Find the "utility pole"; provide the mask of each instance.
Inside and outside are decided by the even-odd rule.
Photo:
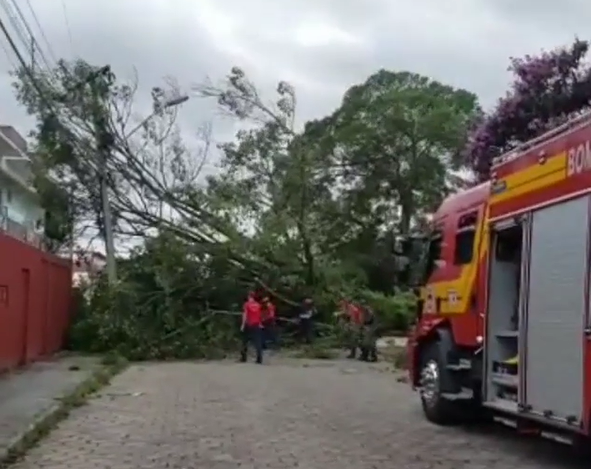
[[[98,162],[99,166],[100,195],[102,204],[106,258],[106,264],[109,283],[113,285],[117,280],[116,259],[115,254],[114,233],[112,221],[111,205],[109,199],[107,180],[107,164],[110,154],[109,148],[105,146],[104,148],[99,148]],[[100,138],[100,133],[96,136]],[[99,143],[99,147],[104,146]]]
[[[111,204],[109,200],[107,167],[111,151],[113,138],[108,129],[108,121],[106,117],[106,109],[104,105],[104,99],[108,92],[108,88],[110,83],[110,67],[103,67],[88,77],[87,82],[92,87],[93,107],[92,112],[95,131],[95,136],[97,144],[97,163],[100,191],[100,196],[103,215],[103,224],[106,255],[106,264],[108,280],[110,285],[116,284],[117,279],[116,258],[115,253],[114,232],[112,220]]]

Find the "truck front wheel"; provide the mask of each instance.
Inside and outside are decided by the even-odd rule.
[[[424,347],[421,361],[420,382],[420,394],[423,411],[427,419],[432,422],[441,425],[446,425],[458,422],[458,403],[445,398],[442,383],[449,382],[449,377],[443,375],[449,373],[441,356],[438,343],[434,342]]]

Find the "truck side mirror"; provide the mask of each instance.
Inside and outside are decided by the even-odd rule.
[[[393,248],[394,254],[401,256],[405,256],[408,257],[412,250],[413,244],[412,240],[408,237],[404,236],[399,236],[394,239]]]

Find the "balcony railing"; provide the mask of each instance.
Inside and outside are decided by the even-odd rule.
[[[7,208],[4,206],[0,208],[0,231],[14,238],[22,241],[39,249],[46,250],[46,243],[43,235],[35,231],[33,227],[24,225],[10,218],[7,213]]]

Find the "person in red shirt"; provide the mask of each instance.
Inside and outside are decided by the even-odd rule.
[[[361,332],[363,323],[363,312],[361,308],[357,305],[349,301],[346,305],[347,314],[348,314],[352,337],[351,338],[350,352],[347,358],[355,358],[357,353],[361,336]]]
[[[264,337],[263,346],[264,349],[271,345],[276,348],[278,344],[276,326],[276,309],[274,304],[270,301],[269,297],[264,297],[262,302],[263,316]]]
[[[256,354],[256,363],[261,364],[262,362],[263,331],[262,316],[262,309],[261,305],[257,300],[253,292],[249,292],[247,301],[243,304],[242,325],[241,323],[242,340],[241,355],[240,362],[246,362],[248,345],[250,343],[254,346]]]

